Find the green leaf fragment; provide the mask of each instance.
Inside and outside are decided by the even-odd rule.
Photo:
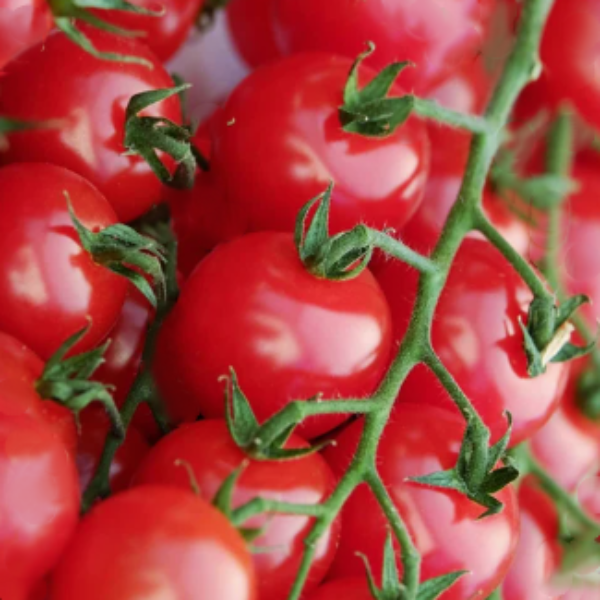
[[[224,378],[227,382],[225,394],[226,404],[226,421],[232,438],[239,447],[244,449],[254,444],[260,426],[248,401],[241,389],[238,382],[237,376],[233,368],[230,368],[230,373],[229,377]]]
[[[443,593],[451,588],[460,578],[469,573],[468,571],[457,571],[433,578],[421,583],[415,600],[435,600],[440,597]]]

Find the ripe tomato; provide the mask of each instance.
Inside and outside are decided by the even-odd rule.
[[[199,413],[207,417],[222,417],[225,411],[224,386],[218,379],[233,367],[258,419],[265,420],[294,399],[307,399],[320,392],[328,399],[339,397],[362,397],[375,390],[388,364],[391,347],[391,323],[387,303],[374,277],[367,270],[351,281],[334,282],[314,277],[301,263],[291,235],[280,233],[255,233],[220,246],[200,263],[186,283],[178,303],[167,319],[158,337],[154,372],[172,418],[177,422],[195,420]],[[343,414],[310,418],[297,431],[310,439],[327,431],[345,419]]]
[[[421,200],[429,162],[429,148],[424,124],[413,117],[387,138],[368,138],[342,131],[338,110],[343,103],[343,91],[351,65],[349,59],[323,54],[291,56],[257,70],[236,88],[215,123],[212,166],[226,199],[237,213],[245,218],[250,231],[270,230],[293,231],[298,211],[312,198],[323,192],[332,180],[337,184],[333,192],[330,225],[333,233],[352,228],[361,221],[382,230],[385,226],[401,228],[413,214]],[[360,73],[363,85],[375,75],[370,69],[361,67]],[[402,95],[402,91],[396,88],[393,94]]]
[[[191,468],[203,498],[212,499],[226,478],[248,458],[235,444],[231,438],[224,420],[207,420],[185,425],[161,440],[152,450],[140,467],[134,478],[134,485],[143,484],[175,485],[189,490],[190,482],[188,473],[177,461],[184,461]],[[314,454],[292,461],[265,461],[251,460],[236,484],[233,497],[233,506],[237,507],[257,497],[302,504],[318,504],[325,500],[335,485],[333,473],[320,454]],[[258,585],[258,594],[261,600],[284,600],[288,595],[300,565],[304,547],[304,540],[313,523],[313,519],[304,516],[286,515],[265,515],[249,521],[243,526],[265,528],[265,533],[253,542],[256,546],[267,550],[253,555]],[[339,531],[338,520],[319,543],[304,592],[310,591],[324,578],[334,557]],[[285,447],[300,448],[308,446],[300,437],[293,435]]]
[[[9,134],[7,147],[0,150],[0,162],[47,161],[68,168],[89,180],[105,195],[122,222],[134,219],[162,200],[163,186],[147,164],[138,156],[126,156],[123,144],[126,106],[131,96],[144,91],[174,86],[171,78],[149,50],[140,42],[88,28],[82,28],[98,50],[138,56],[151,61],[153,69],[141,65],[99,60],[73,44],[63,33],[55,32],[45,42],[30,49],[6,67],[6,73],[0,80],[0,115],[30,121],[48,121],[47,126]],[[173,97],[147,109],[144,114],[168,118],[177,123],[182,122],[178,99]]]
[[[432,335],[433,347],[492,432],[492,439],[498,440],[507,428],[505,412],[510,410],[513,420],[512,446],[528,438],[544,425],[556,408],[568,374],[568,367],[564,364],[551,364],[545,374],[534,379],[528,376],[522,334],[518,320],[525,320],[532,295],[510,264],[486,241],[468,238],[459,250],[440,300],[433,323]],[[408,323],[415,297],[417,282],[416,273],[398,261],[388,261],[376,274],[391,305],[396,340],[402,339]],[[425,366],[419,366],[410,374],[399,395],[400,402],[418,403],[422,406],[440,406],[455,411],[455,406],[432,373]]]
[[[549,498],[536,486],[535,482],[526,479],[519,490],[521,533],[514,562],[502,586],[502,599],[507,600],[547,600],[554,597],[549,588],[549,581],[560,565],[562,553],[561,547],[558,541],[559,525],[555,506]]]
[[[43,401],[36,391],[36,382],[42,374],[44,364],[38,356],[23,344],[11,336],[0,332],[0,379],[2,383],[0,387],[0,414],[4,416],[26,416],[45,423],[58,439],[62,441],[69,452],[74,455],[76,450],[77,438],[74,418],[69,410],[52,401]]]
[[[79,442],[76,457],[76,463],[79,475],[79,480],[81,491],[86,489],[96,470],[110,426],[109,421],[103,408],[95,406],[91,406],[80,413]],[[121,491],[128,488],[134,473],[150,449],[149,444],[141,433],[131,425],[127,430],[126,438],[117,451],[110,469],[110,486],[113,493]]]
[[[46,0],[3,0],[0,9],[0,69],[14,57],[31,46],[44,40],[52,26],[52,16]]]
[[[505,505],[503,512],[478,520],[484,509],[456,491],[435,489],[409,482],[407,478],[424,475],[455,467],[464,429],[464,420],[438,408],[401,405],[384,432],[377,455],[376,462],[380,475],[422,556],[421,580],[458,570],[466,570],[470,573],[458,581],[444,596],[444,600],[454,600],[479,597],[486,598],[500,583],[510,567],[518,540],[518,507],[513,488],[507,487],[496,496]],[[375,574],[381,573],[384,544],[389,526],[374,497],[364,483],[352,493],[342,512],[342,531],[340,545],[330,575],[334,579],[354,576],[365,567],[356,552],[366,555]],[[337,475],[343,473],[355,451],[362,428],[362,420],[351,424],[337,439],[337,445],[327,449],[325,455]]]
[[[313,594],[309,596],[307,600],[373,600],[373,597],[369,590],[366,578],[351,577],[329,582],[319,587]]]
[[[152,16],[136,14],[124,11],[108,11],[104,10],[92,11],[99,17],[115,25],[134,31],[142,32],[144,34],[138,38],[147,45],[161,62],[165,62],[173,56],[186,40],[187,36],[202,8],[205,0],[131,0],[132,4],[148,9],[155,10],[162,8],[165,13],[161,16]]]
[[[256,600],[256,594],[251,559],[242,538],[219,511],[190,492],[165,487],[143,486],[117,495],[98,505],[84,518],[53,576],[51,587],[51,600],[136,600],[142,598],[160,598],[168,596],[183,600]]]
[[[600,112],[598,108],[600,100],[600,82],[594,67],[600,58],[600,48],[597,43],[600,33],[600,0],[556,0],[546,27],[541,48],[541,56],[545,71],[548,93],[556,99],[567,100],[573,104],[583,117],[596,127],[600,127]]]
[[[88,252],[83,249],[71,220],[64,192],[68,192],[76,215],[86,227],[96,231],[116,223],[116,215],[104,197],[88,182],[74,173],[53,165],[28,163],[12,165],[0,170],[0,205],[3,217],[0,223],[0,329],[24,342],[43,359],[48,359],[66,339],[89,324],[89,331],[76,347],[78,352],[92,348],[105,338],[115,323],[122,308],[127,290],[127,280],[96,263]]]
[[[274,24],[277,42],[286,54],[304,51],[326,51],[354,58],[361,51],[368,40],[374,42],[377,48],[374,58],[376,66],[381,67],[397,60],[409,60],[416,64],[416,68],[403,74],[403,86],[423,92],[434,80],[450,73],[466,61],[475,57],[483,46],[487,21],[494,3],[490,0],[399,0],[372,0],[368,2],[357,2],[353,0],[328,0],[327,4],[316,0],[273,0]]]
[[[46,425],[34,419],[24,416],[3,416],[0,420],[0,523],[0,597],[10,600],[26,600],[36,585],[57,563],[77,524],[79,512],[79,497],[76,472],[72,459],[62,443]]]
[[[248,65],[255,68],[280,56],[271,20],[271,11],[274,0],[232,0],[227,4],[226,12],[228,27],[238,52]]]

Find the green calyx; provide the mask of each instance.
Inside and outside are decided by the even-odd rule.
[[[570,343],[571,336],[575,329],[570,320],[577,309],[584,304],[589,303],[589,298],[583,295],[579,295],[567,299],[558,307],[552,298],[534,298],[529,309],[527,327],[520,320],[520,325],[524,338],[524,347],[528,362],[528,374],[532,377],[536,377],[544,373],[550,363],[566,362],[586,355],[593,351],[596,344],[595,340],[586,346],[580,347]]]
[[[134,95],[129,102],[126,113],[124,145],[127,151],[125,155],[136,155],[143,158],[163,184],[176,188],[189,189],[193,187],[197,167],[207,171],[209,166],[206,160],[192,143],[193,134],[190,127],[178,125],[168,119],[159,117],[141,116],[140,112],[149,107],[181,93],[190,88],[190,84],[182,84],[171,88],[149,91]],[[163,152],[171,157],[178,164],[173,176],[158,156],[157,151]]]
[[[408,119],[414,107],[414,98],[410,95],[399,97],[387,97],[390,89],[401,72],[412,63],[406,62],[397,62],[387,66],[366,86],[360,90],[358,82],[358,70],[363,61],[375,51],[375,45],[369,41],[367,50],[358,56],[351,69],[344,91],[344,103],[339,109],[340,120],[344,131],[370,137],[385,137],[391,134]]]
[[[389,532],[385,542],[383,566],[381,577],[381,587],[377,587],[368,558],[360,553],[358,555],[363,561],[365,565],[370,593],[375,600],[405,600],[408,596],[406,587],[401,582],[397,566],[393,543],[391,534]],[[435,600],[452,587],[468,571],[456,571],[420,583],[416,595],[416,600]]]
[[[88,229],[80,222],[75,213],[68,194],[64,191],[72,221],[84,249],[93,257],[94,261],[115,273],[128,279],[143,294],[154,308],[163,303],[166,296],[166,286],[164,270],[165,254],[164,248],[152,238],[141,235],[131,228],[123,224],[112,225],[98,232],[93,232]],[[153,285],[147,282],[146,275],[151,278]]]
[[[483,433],[480,427],[475,423],[468,423],[465,432],[457,464],[454,468],[420,477],[411,478],[410,481],[431,487],[457,490],[473,501],[487,509],[479,518],[483,518],[500,512],[503,508],[503,504],[492,495],[496,493],[517,479],[520,472],[506,454],[507,447],[510,439],[512,425],[511,416],[507,414],[509,424],[506,434],[495,444],[488,448],[484,441],[490,436],[487,432]],[[499,462],[503,462],[503,466],[497,467]]]
[[[165,13],[164,6],[159,10],[153,10],[141,7],[124,0],[48,0],[51,9],[54,16],[55,25],[76,44],[88,53],[97,58],[103,60],[139,64],[153,70],[153,65],[150,61],[137,56],[99,51],[77,25],[77,21],[84,22],[98,29],[128,37],[143,36],[145,32],[133,31],[116,26],[92,13],[89,9],[104,10],[114,10],[155,17],[162,17]]]
[[[100,402],[105,409],[111,421],[114,434],[120,439],[124,439],[125,433],[123,424],[118,410],[113,399],[110,386],[94,381],[89,380],[104,361],[104,355],[109,345],[110,341],[93,350],[69,357],[65,357],[72,349],[87,333],[89,325],[66,340],[46,364],[41,376],[36,383],[36,390],[43,399],[55,401],[72,411],[77,419],[81,411],[94,402]]]
[[[295,423],[267,444],[262,441],[259,436],[260,426],[255,416],[250,404],[240,388],[235,371],[231,367],[229,376],[221,378],[226,382],[225,396],[226,400],[226,420],[230,434],[235,443],[249,456],[258,460],[291,460],[312,454],[322,449],[325,444],[320,444],[306,448],[284,448],[296,425]],[[319,396],[307,401],[319,401]]]

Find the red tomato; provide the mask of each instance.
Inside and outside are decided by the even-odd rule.
[[[99,17],[113,24],[130,30],[144,33],[138,39],[146,44],[154,52],[161,62],[165,62],[174,55],[186,40],[187,36],[202,8],[205,0],[131,0],[132,4],[148,9],[155,10],[164,9],[165,13],[161,16],[147,16],[124,11],[109,11],[103,10],[91,11]]]
[[[551,592],[548,585],[550,579],[560,565],[562,550],[558,541],[559,525],[555,505],[531,480],[525,480],[519,491],[521,534],[514,562],[502,586],[502,599],[507,600],[548,600],[556,597]]]
[[[44,365],[40,358],[22,343],[10,336],[0,332],[0,380],[2,384],[0,388],[0,414],[4,416],[26,416],[45,423],[64,444],[68,451],[74,456],[76,450],[77,436],[74,419],[71,412],[54,401],[43,401],[36,390],[36,383],[42,373]]]
[[[507,573],[514,555],[518,539],[518,507],[513,488],[507,487],[496,496],[505,505],[503,512],[478,520],[484,509],[456,491],[435,489],[411,483],[406,479],[455,467],[464,429],[464,420],[440,409],[401,405],[384,432],[376,459],[379,472],[422,557],[421,580],[458,570],[467,570],[470,574],[460,579],[444,596],[444,600],[459,600],[478,597],[485,598],[497,587]],[[353,577],[364,570],[363,562],[355,553],[360,552],[366,555],[375,574],[381,573],[384,544],[389,526],[375,499],[364,483],[352,493],[342,512],[342,533],[339,548],[329,578]],[[338,475],[343,473],[355,451],[362,428],[362,421],[356,421],[338,437],[336,446],[326,449],[326,457]]]
[[[98,406],[92,406],[80,413],[80,422],[79,441],[76,458],[76,463],[79,475],[80,490],[85,490],[92,479],[100,459],[106,438],[109,432],[109,421],[103,409]],[[118,492],[128,488],[134,473],[150,449],[149,444],[141,433],[134,427],[130,426],[127,431],[126,439],[117,451],[110,469],[110,484],[112,492]]]
[[[85,33],[99,50],[138,56],[153,62],[153,69],[141,65],[99,60],[73,44],[65,35],[59,32],[50,35],[45,42],[32,48],[6,67],[6,75],[0,78],[0,112],[3,116],[32,121],[48,120],[49,126],[10,134],[8,146],[0,151],[0,159],[3,163],[27,161],[46,161],[68,168],[89,180],[105,195],[122,222],[134,219],[162,200],[163,186],[147,164],[138,156],[126,156],[123,144],[126,106],[131,96],[144,91],[172,87],[173,81],[151,52],[140,42],[84,27]],[[144,114],[168,118],[180,124],[181,118],[178,98],[173,97],[148,109]]]
[[[370,592],[368,587],[366,578],[353,577],[329,582],[318,588],[313,594],[309,596],[307,600],[374,600]]]
[[[298,211],[312,198],[323,192],[332,179],[336,184],[332,198],[331,233],[349,229],[361,221],[380,229],[386,226],[401,228],[413,214],[421,200],[429,162],[429,149],[424,123],[412,118],[389,137],[376,139],[343,132],[337,110],[343,103],[343,91],[351,65],[351,60],[326,54],[311,54],[290,57],[255,71],[233,92],[218,119],[215,128],[212,166],[226,199],[237,213],[244,216],[250,231],[265,230],[293,231]],[[360,68],[362,84],[375,75],[369,68]],[[402,90],[395,88],[394,95],[402,95]]]
[[[228,26],[237,50],[247,64],[255,68],[280,56],[271,21],[271,11],[273,0],[232,0],[228,3],[226,11]]]
[[[82,177],[54,165],[29,163],[12,165],[0,170],[0,206],[3,217],[0,221],[0,329],[24,342],[43,359],[48,359],[66,339],[89,324],[89,331],[76,347],[79,352],[92,348],[105,338],[117,320],[126,296],[127,280],[96,263],[88,252],[83,249],[71,220],[64,192],[68,192],[76,215],[87,228],[96,231],[116,223],[116,215],[104,197]]]
[[[375,66],[381,67],[398,60],[411,60],[417,67],[402,74],[403,85],[409,89],[414,88],[422,92],[437,78],[450,73],[466,61],[476,56],[483,46],[487,21],[494,3],[490,0],[398,0],[371,0],[367,2],[352,0],[329,0],[325,3],[318,0],[273,0],[275,34],[281,48],[286,54],[304,51],[326,51],[354,58],[362,51],[367,41],[373,41],[378,49],[373,58]]]
[[[52,26],[52,16],[46,0],[2,0],[2,6],[0,6],[0,69],[14,57],[31,46],[44,40]]]
[[[0,597],[9,600],[26,600],[37,584],[57,563],[77,524],[79,512],[79,497],[76,472],[72,459],[61,442],[45,424],[25,416],[11,416],[0,418],[0,526]]]
[[[433,347],[492,432],[492,439],[498,440],[507,428],[505,412],[509,410],[513,418],[512,446],[530,437],[544,425],[556,408],[569,370],[565,364],[551,364],[545,374],[534,379],[528,376],[522,333],[517,319],[525,319],[533,295],[508,262],[489,244],[483,240],[467,239],[459,250],[434,318],[432,334]],[[417,283],[417,273],[398,261],[389,261],[379,270],[378,278],[390,302],[397,341],[403,337],[413,306]],[[399,395],[400,402],[418,402],[422,407],[435,405],[457,410],[432,373],[425,366],[419,366],[410,374]]]
[[[241,537],[219,511],[190,492],[164,487],[144,486],[117,495],[98,505],[84,518],[53,576],[51,591],[51,600],[137,600],[141,598],[160,598],[170,596],[179,600],[256,600],[254,577],[250,556]]]
[[[171,485],[189,489],[190,483],[188,472],[176,461],[185,461],[191,468],[203,499],[212,500],[225,479],[248,458],[234,443],[223,420],[207,420],[185,425],[161,440],[151,451],[134,477],[134,484],[148,484]],[[280,501],[303,504],[322,504],[334,487],[334,474],[320,454],[313,454],[293,461],[265,461],[251,460],[236,484],[233,499],[233,506],[237,507],[257,497],[276,499]],[[304,540],[314,521],[308,517],[289,515],[265,515],[245,523],[248,527],[266,528],[266,532],[253,542],[256,546],[268,550],[253,555],[258,584],[258,593],[261,600],[284,600],[288,595],[299,568],[304,546]],[[329,531],[319,542],[305,591],[310,591],[324,578],[334,557],[339,531],[339,521]],[[292,448],[307,447],[306,442],[294,434],[285,447]]]
[[[362,397],[374,391],[387,368],[391,347],[391,326],[388,305],[374,277],[367,270],[351,281],[334,282],[314,277],[301,263],[290,235],[281,233],[255,233],[222,245],[201,262],[184,286],[179,302],[166,320],[158,339],[155,366],[157,382],[175,422],[195,420],[199,413],[207,417],[222,417],[225,411],[224,385],[218,380],[234,366],[241,386],[260,421],[267,419],[293,399],[307,399],[320,392],[328,399],[339,397]],[[299,433],[311,439],[345,420],[343,414],[311,418],[299,428]]]
[[[555,98],[572,102],[583,117],[596,127],[600,127],[600,112],[598,108],[600,101],[600,84],[595,67],[600,57],[600,48],[598,41],[600,34],[600,0],[556,0],[545,30],[541,48],[541,56],[545,69],[548,93]]]

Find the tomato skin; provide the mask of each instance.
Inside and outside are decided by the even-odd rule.
[[[46,0],[3,0],[0,10],[0,69],[14,57],[31,46],[44,40],[52,28],[52,16]]]
[[[115,25],[134,31],[144,32],[138,39],[149,47],[161,62],[165,62],[173,56],[185,41],[204,3],[204,0],[133,0],[131,4],[154,10],[163,8],[165,12],[162,16],[151,16],[135,14],[123,11],[108,11],[104,10],[90,11],[99,17]]]
[[[429,163],[429,147],[424,124],[413,117],[389,137],[376,139],[343,132],[337,111],[343,103],[343,90],[351,65],[350,59],[324,54],[308,54],[289,57],[258,69],[236,88],[218,117],[213,135],[213,168],[226,199],[238,213],[246,218],[248,231],[293,231],[299,210],[311,199],[324,191],[331,181],[335,181],[330,218],[331,233],[337,233],[363,222],[380,229],[386,226],[400,228],[411,217],[421,200]],[[361,67],[362,85],[375,75],[370,69]],[[391,95],[402,95],[402,91],[396,88]]]
[[[306,600],[339,600],[343,598],[343,600],[374,600],[368,588],[366,576],[364,578],[352,577],[328,582],[320,587],[312,594]]]
[[[281,54],[278,48],[271,20],[271,11],[274,0],[232,0],[227,4],[226,12],[228,27],[238,52],[248,65],[255,68],[278,58]]]
[[[0,332],[0,380],[2,384],[0,388],[0,413],[3,417],[26,416],[46,424],[72,455],[74,456],[77,442],[77,435],[74,418],[69,410],[52,401],[43,401],[36,391],[36,383],[42,373],[44,365],[40,358],[26,346],[11,336]]]
[[[513,487],[504,488],[496,497],[505,505],[502,513],[478,520],[484,509],[457,492],[430,488],[408,482],[406,478],[425,475],[455,466],[464,429],[464,421],[443,409],[411,405],[400,405],[394,417],[387,425],[381,440],[376,460],[378,471],[422,556],[421,576],[423,580],[457,570],[466,570],[471,572],[441,597],[445,600],[460,600],[478,597],[485,598],[497,587],[510,567],[518,539],[518,507]],[[364,571],[364,564],[355,552],[366,554],[375,575],[381,573],[384,544],[389,526],[375,499],[365,484],[361,484],[351,495],[342,512],[342,533],[339,547],[329,579],[352,577]],[[337,437],[337,445],[325,450],[326,458],[338,476],[344,472],[355,451],[362,429],[362,421],[356,421]]]
[[[215,600],[256,600],[254,577],[251,560],[242,538],[219,511],[190,492],[160,486],[143,486],[119,494],[98,505],[83,519],[53,576],[51,587],[51,600],[107,600],[130,600],[171,595],[179,600],[197,600],[204,598]]]
[[[48,120],[52,126],[13,133],[8,136],[8,146],[0,151],[0,160],[3,164],[27,161],[51,162],[69,169],[86,178],[104,194],[115,210],[121,221],[128,221],[140,216],[162,199],[163,185],[140,156],[125,156],[123,143],[126,105],[133,94],[153,89],[173,87],[173,81],[151,52],[140,42],[101,31],[81,27],[99,50],[139,56],[152,62],[153,68],[96,59],[75,45],[61,32],[52,33],[45,42],[30,49],[6,67],[6,73],[0,80],[0,114],[7,117],[33,121]],[[144,111],[148,116],[166,117],[177,123],[182,122],[178,99],[170,98]]]
[[[98,465],[110,427],[108,417],[101,406],[91,406],[80,413],[80,429],[76,460],[76,464],[79,475],[79,482],[81,490],[85,490],[92,479]],[[115,493],[128,488],[134,473],[150,449],[150,446],[143,435],[133,425],[127,428],[126,438],[117,451],[111,465],[109,479],[111,491]]]
[[[152,450],[140,467],[134,478],[134,485],[145,484],[169,485],[190,489],[189,473],[177,461],[184,461],[191,467],[202,498],[213,499],[225,479],[248,458],[235,444],[231,438],[224,420],[206,420],[184,425],[161,440]],[[250,459],[235,487],[232,506],[237,507],[257,497],[276,499],[280,501],[304,504],[322,504],[334,487],[334,474],[320,454],[312,455],[292,461],[259,461]],[[266,532],[252,543],[258,547],[273,549],[269,552],[259,553],[253,556],[258,585],[258,594],[261,600],[286,600],[296,576],[304,549],[304,539],[315,520],[302,516],[276,516],[270,515],[251,520],[244,526],[255,527],[266,527]],[[315,557],[305,589],[306,594],[323,579],[334,557],[339,531],[339,520],[333,526],[318,544]],[[292,448],[307,447],[306,442],[293,434],[286,447]]]
[[[115,223],[116,215],[106,200],[93,186],[77,175],[55,165],[26,163],[11,165],[0,170],[0,206],[3,216],[0,225],[0,329],[24,342],[43,359],[47,360],[67,338],[88,325],[89,331],[76,346],[77,353],[92,348],[105,338],[115,323],[125,300],[127,280],[96,264],[90,254],[82,248],[70,217],[64,191],[68,193],[77,217],[87,228],[97,231]]]
[[[595,65],[600,58],[600,50],[597,43],[600,32],[600,0],[580,0],[576,3],[569,0],[557,0],[550,14],[541,45],[541,57],[545,70],[548,92],[555,100],[570,100],[580,114],[596,128],[600,127],[600,112],[597,107],[600,100],[600,86],[595,69],[589,65]]]
[[[325,4],[316,0],[273,0],[275,34],[281,49],[286,54],[308,51],[326,51],[354,58],[363,50],[367,41],[375,42],[377,50],[373,56],[373,64],[380,68],[394,61],[407,60],[415,63],[416,67],[405,71],[401,80],[404,87],[422,93],[434,80],[450,73],[470,58],[474,58],[483,46],[487,21],[494,3],[490,0],[447,0],[442,4],[437,0],[409,0],[357,2],[353,0],[330,0]]]
[[[224,386],[218,379],[233,367],[259,421],[263,421],[294,399],[307,399],[322,391],[325,399],[365,396],[373,392],[387,368],[391,347],[391,325],[388,305],[374,277],[367,270],[351,281],[333,282],[316,278],[301,263],[291,235],[266,232],[251,234],[220,246],[201,262],[185,284],[179,301],[165,322],[158,338],[155,371],[158,384],[174,422],[195,420],[199,413],[209,418],[222,417],[225,411]],[[299,427],[300,436],[311,438],[327,431],[346,419],[343,415],[313,417]]]
[[[525,321],[532,294],[510,265],[490,243],[476,239],[466,239],[458,252],[433,320],[432,337],[434,349],[491,430],[493,440],[497,440],[505,433],[507,426],[505,412],[509,410],[513,419],[511,446],[531,437],[542,427],[556,409],[568,375],[568,367],[564,364],[551,364],[544,375],[533,379],[528,376],[519,317]],[[409,320],[416,293],[417,273],[397,261],[389,261],[378,270],[377,276],[391,306],[396,341],[402,339]],[[439,406],[457,412],[454,404],[430,371],[425,366],[418,366],[409,376],[399,395],[399,402],[417,403],[421,406]]]
[[[36,585],[57,563],[77,524],[79,512],[79,495],[76,472],[72,459],[61,442],[45,424],[25,416],[9,416],[0,419],[0,538],[0,595],[7,600],[25,600]]]

